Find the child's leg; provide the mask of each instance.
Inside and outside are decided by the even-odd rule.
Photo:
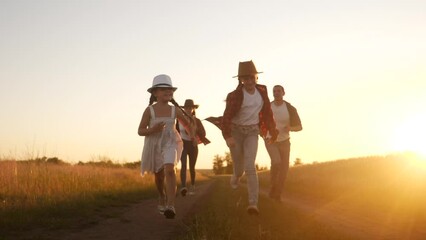
[[[155,182],[157,189],[159,193],[160,198],[164,199],[165,197],[165,186],[164,182],[165,178],[164,169],[162,169],[162,170],[156,173],[155,174]]]
[[[158,206],[157,206],[160,213],[163,214],[165,210],[166,204],[165,186],[164,181],[165,178],[164,173],[164,169],[163,169],[156,173],[155,174],[155,182],[157,189],[159,193],[159,199]]]
[[[174,206],[175,199],[176,193],[176,176],[174,164],[165,164],[164,167],[164,172],[166,185],[167,205],[172,206]]]
[[[184,141],[184,145],[182,153],[180,158],[181,164],[180,176],[181,182],[181,188],[186,187],[186,181],[187,163],[187,157],[189,153],[188,150],[187,141]]]
[[[191,183],[194,187],[195,184],[195,180],[196,174],[195,167],[198,155],[198,146],[193,146],[191,143],[191,148],[189,152],[189,167],[190,171]]]

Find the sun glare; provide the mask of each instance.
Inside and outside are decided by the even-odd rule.
[[[409,151],[414,152],[420,155],[424,159],[426,159],[426,144],[424,138],[426,135],[426,113],[415,115],[403,122],[403,124],[398,127],[395,131],[393,138],[393,149],[396,151]]]

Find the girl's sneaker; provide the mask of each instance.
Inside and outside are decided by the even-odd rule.
[[[184,188],[181,188],[180,192],[183,197],[185,197],[188,190],[186,187],[182,187]]]
[[[196,186],[192,185],[189,190],[189,193],[187,194],[191,195],[195,195],[195,187]]]
[[[174,206],[167,206],[164,212],[165,217],[168,219],[174,219],[174,218],[176,214]]]
[[[157,207],[160,214],[164,214],[164,213],[166,209],[165,202],[166,204],[166,199],[164,198],[159,198],[159,202]]]

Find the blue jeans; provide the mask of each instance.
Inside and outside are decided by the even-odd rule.
[[[234,139],[235,145],[229,149],[232,157],[234,174],[237,177],[241,177],[245,173],[247,180],[248,199],[249,205],[257,205],[258,199],[259,186],[257,173],[255,163],[258,147],[258,139],[259,129],[258,125],[244,126],[245,127],[233,125],[232,130],[232,136]]]
[[[271,186],[269,196],[275,198],[279,198],[283,190],[284,184],[289,168],[290,145],[290,140],[289,139],[280,142],[276,142],[272,144],[265,143],[266,148],[269,155],[271,159],[271,168],[270,172],[271,180]]]

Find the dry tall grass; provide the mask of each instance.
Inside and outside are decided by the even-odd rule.
[[[2,209],[21,208],[29,208],[55,204],[68,201],[71,199],[94,200],[98,194],[110,194],[131,191],[137,191],[144,188],[152,187],[153,183],[152,175],[144,178],[140,177],[139,171],[125,168],[105,168],[90,166],[79,166],[48,164],[23,163],[16,161],[0,161],[0,198]]]
[[[92,215],[99,207],[123,204],[137,201],[155,194],[154,181],[152,174],[141,177],[138,169],[102,167],[94,166],[76,166],[61,164],[37,163],[2,160],[0,164],[0,234],[2,229],[17,230],[30,228],[39,225],[43,227],[48,226],[55,227],[66,224],[68,220],[75,217],[84,218]]]
[[[108,164],[104,166],[100,164],[81,165],[57,164],[45,162],[29,161],[20,161],[0,159],[0,238],[7,231],[28,229],[36,227],[60,227],[75,222],[77,218],[88,222],[90,217],[99,213],[101,209],[113,206],[120,206],[157,196],[153,174],[148,174],[141,178],[139,168],[129,168]],[[197,175],[197,181],[203,181],[208,178],[202,173]]]

